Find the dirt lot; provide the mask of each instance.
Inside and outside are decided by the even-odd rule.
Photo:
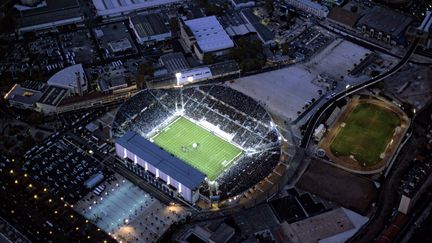
[[[358,176],[315,159],[310,166],[300,179],[296,186],[303,190],[307,191],[339,204],[360,214],[366,215],[371,205],[377,198],[377,190],[372,181],[364,177]]]

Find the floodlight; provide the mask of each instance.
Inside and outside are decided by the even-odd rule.
[[[193,77],[188,77],[187,80],[189,82],[193,82]]]

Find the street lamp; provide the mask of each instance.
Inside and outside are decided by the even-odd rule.
[[[175,74],[177,81],[177,86],[180,86],[180,79],[182,74],[179,72]]]
[[[346,92],[345,96],[347,96],[347,90],[350,86],[350,84],[347,84],[345,87],[345,94]]]

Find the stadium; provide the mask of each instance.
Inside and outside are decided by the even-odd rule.
[[[326,151],[326,155],[335,163],[350,170],[365,173],[376,173],[384,169],[388,162],[399,145],[409,126],[409,120],[405,113],[397,106],[393,103],[368,97],[361,98],[356,96],[348,103],[339,117],[324,138],[320,143],[320,147]]]
[[[280,138],[278,132],[266,110],[257,102],[251,98],[237,91],[225,86],[217,85],[204,85],[193,87],[174,89],[167,89],[143,90],[133,96],[122,105],[117,112],[111,131],[112,138],[116,141],[116,148],[117,154],[131,170],[173,197],[180,196],[187,201],[193,203],[200,198],[207,200],[216,198],[222,200],[239,195],[255,185],[269,175],[280,160]]]

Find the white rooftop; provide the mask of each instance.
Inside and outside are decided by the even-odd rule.
[[[198,18],[186,21],[185,20],[185,24],[190,28],[194,35],[197,41],[197,43],[203,52],[209,52],[226,49],[234,47],[234,43],[233,42],[223,28],[215,16],[207,16],[209,17]]]
[[[49,85],[58,86],[66,88],[77,88],[77,71],[80,75],[80,82],[83,86],[84,83],[85,85],[84,72],[83,68],[81,64],[77,64],[65,68],[59,71],[52,76],[47,82]]]
[[[95,7],[98,15],[102,16],[111,15],[118,15],[122,13],[126,13],[137,10],[142,9],[173,3],[183,1],[181,0],[92,0]]]

